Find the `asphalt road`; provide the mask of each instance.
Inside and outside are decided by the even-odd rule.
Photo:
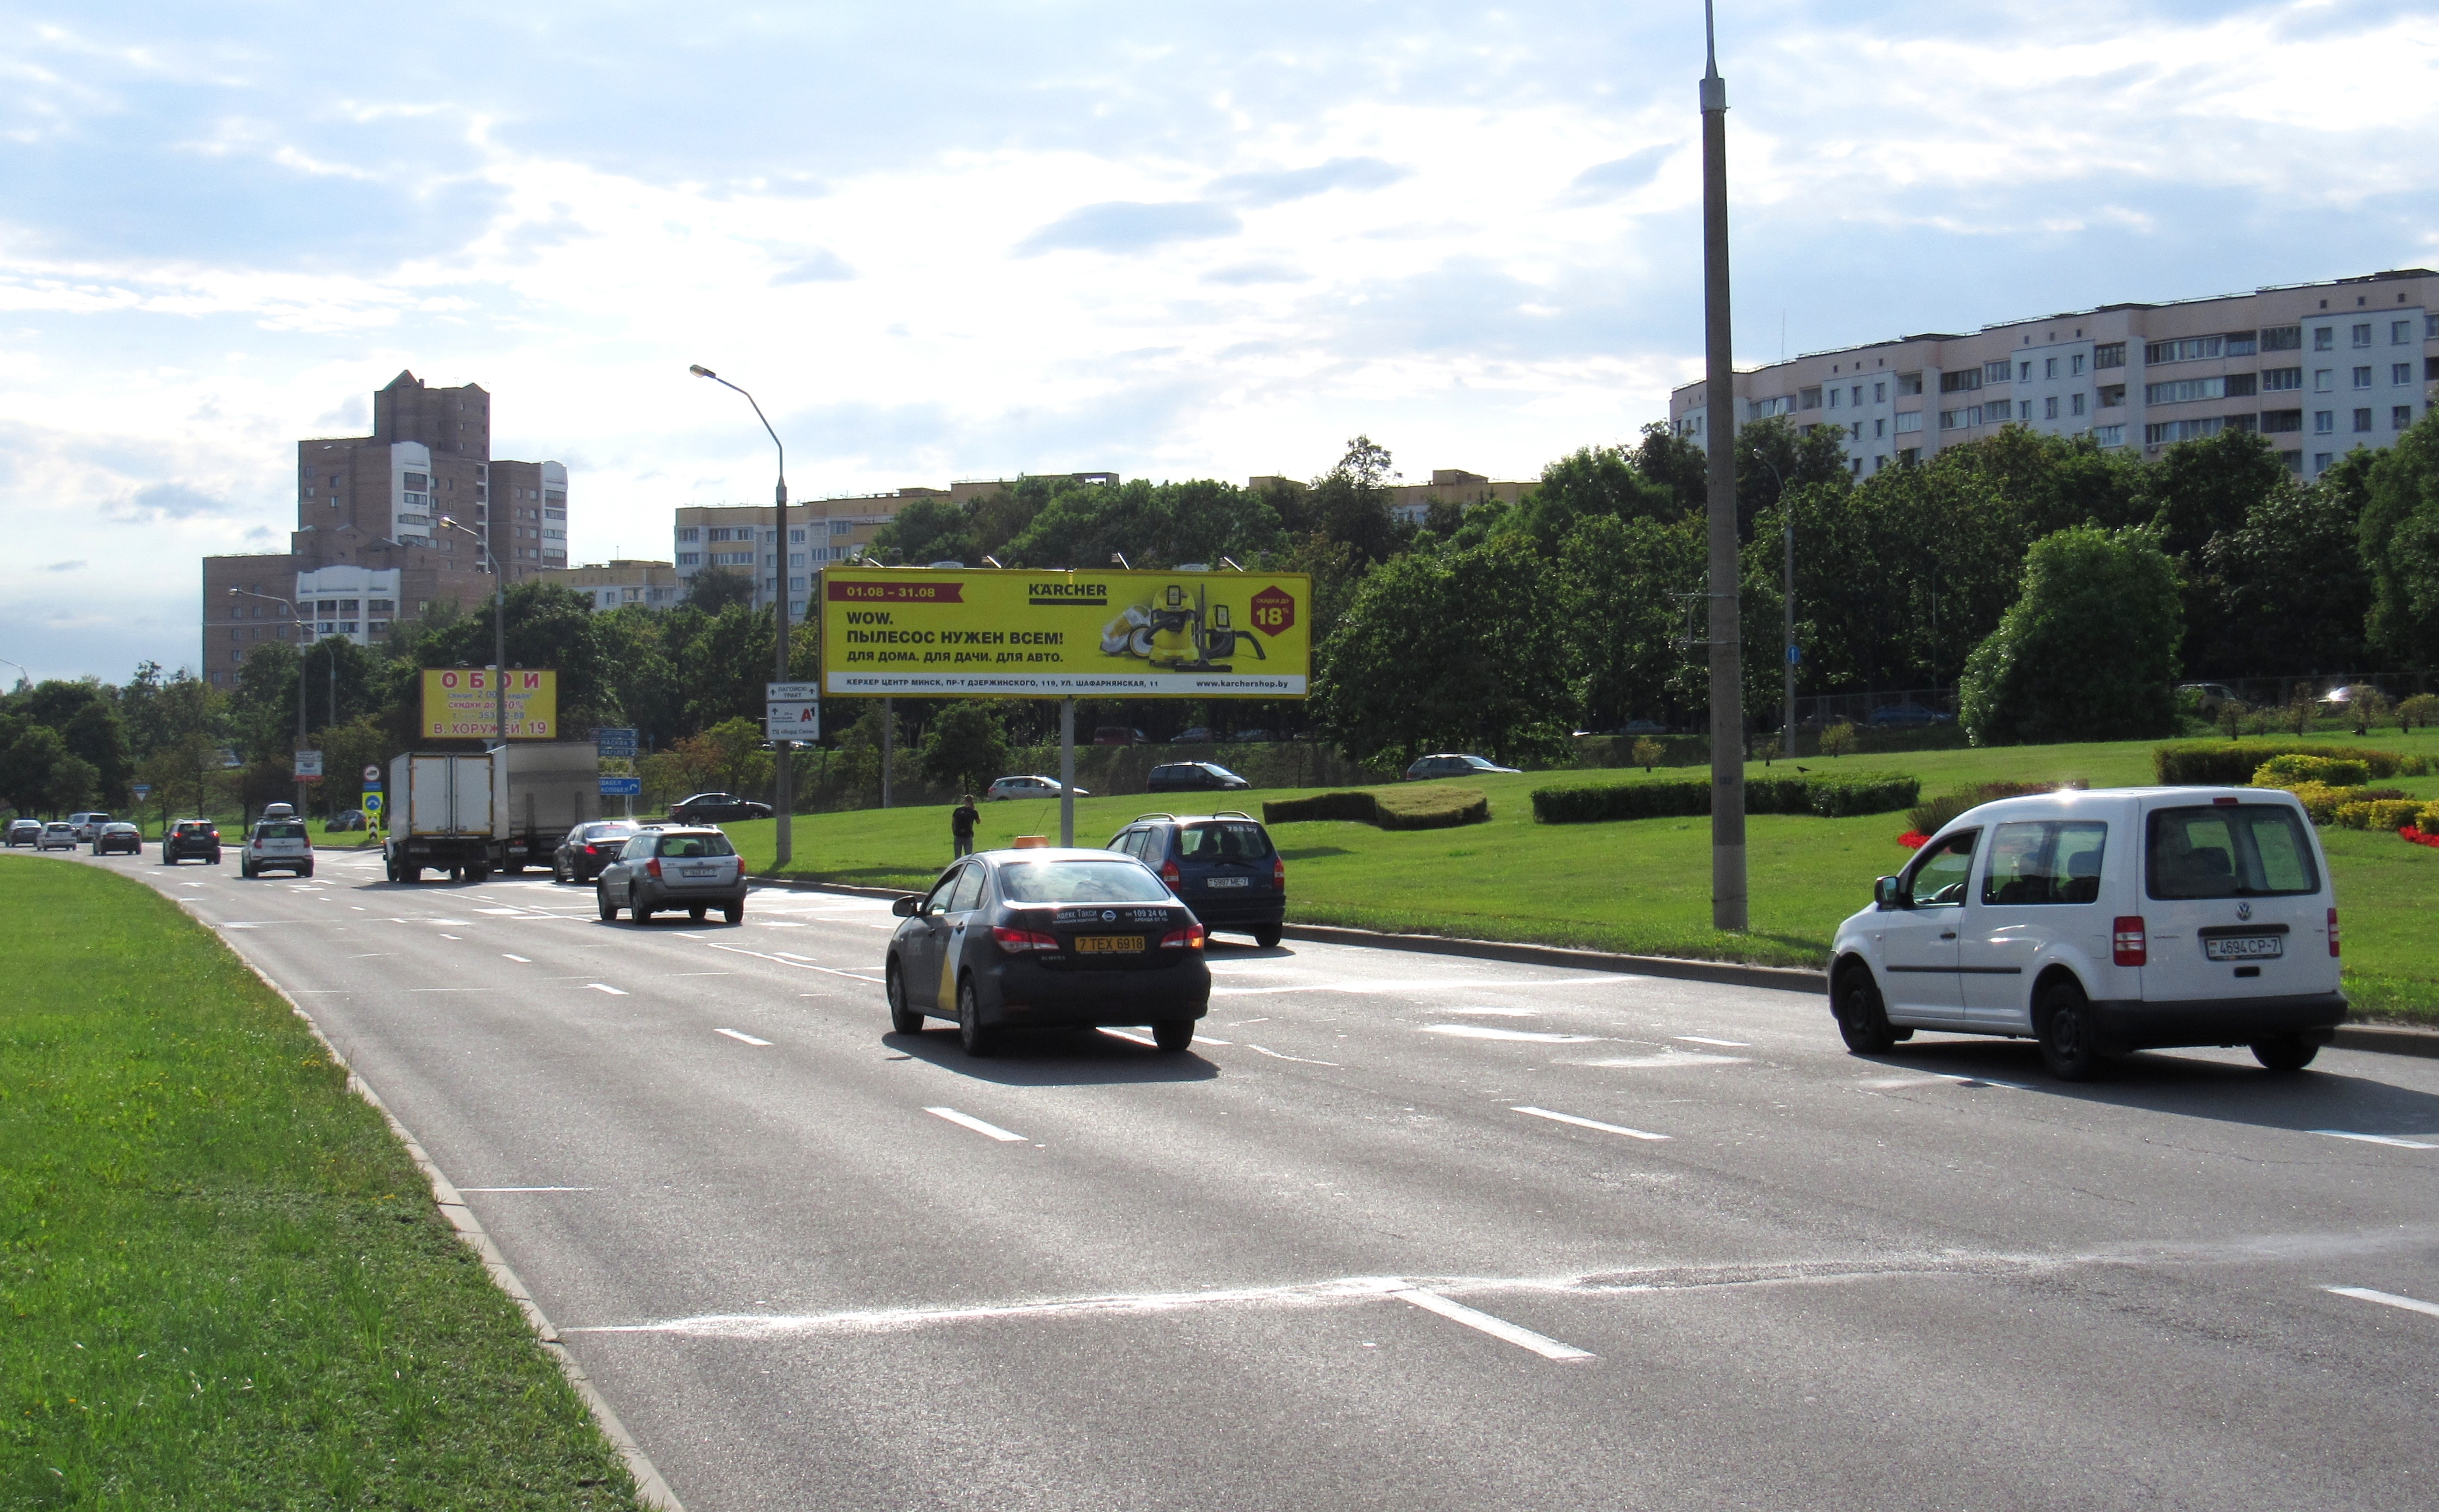
[[[2305,1076],[2271,1077],[2240,1051],[2147,1054],[2096,1085],[2052,1083],[2029,1045],[1929,1036],[1876,1060],[1844,1055],[1824,1005],[1793,994],[1324,946],[1218,948],[1208,1037],[1179,1058],[1112,1033],[1060,1035],[971,1062],[944,1023],[916,1040],[888,1035],[879,976],[886,907],[845,897],[758,891],[742,926],[598,922],[589,894],[538,878],[395,887],[367,860],[324,852],[314,883],[116,858],[101,862],[175,896],[306,1005],[455,1183],[690,1512],[779,1508],[2439,1507],[2439,1061],[2329,1050]]]

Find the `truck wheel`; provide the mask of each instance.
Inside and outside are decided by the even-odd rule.
[[[596,886],[596,906],[599,918],[604,921],[615,921],[620,910],[611,902],[606,886]]]
[[[1838,980],[1834,1005],[1841,1035],[1851,1054],[1875,1055],[1885,1053],[1896,1041],[1896,1035],[1886,1017],[1884,1004],[1867,968],[1852,965]]]
[[[464,879],[471,883],[480,884],[488,881],[491,871],[487,867],[478,866],[467,868]]]
[[[2288,1034],[2254,1042],[2250,1047],[2259,1063],[2268,1070],[2279,1073],[2292,1073],[2302,1071],[2316,1058],[2319,1046],[2297,1034]]]
[[[2081,987],[2071,980],[2057,981],[2041,994],[2036,1013],[2036,1026],[2041,1055],[2051,1073],[2063,1081],[2087,1080],[2098,1073],[2107,1059],[2098,1045],[2092,1008]]]

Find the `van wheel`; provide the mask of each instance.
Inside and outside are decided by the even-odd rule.
[[[1859,1055],[1883,1055],[1896,1041],[1897,1037],[1886,1016],[1883,1001],[1868,969],[1860,966],[1852,966],[1839,979],[1835,1005],[1838,1025],[1844,1043],[1851,1053]]]
[[[2296,1034],[2288,1034],[2254,1042],[2249,1047],[2261,1065],[2271,1072],[2284,1073],[2299,1072],[2310,1064],[2317,1055],[2320,1046]]]
[[[970,978],[960,987],[957,1000],[958,1013],[957,1020],[961,1045],[968,1055],[979,1058],[996,1055],[1001,1044],[999,1031],[985,1026],[980,1022],[978,1001]]]
[[[1158,1050],[1166,1053],[1181,1053],[1190,1048],[1197,1025],[1192,1019],[1176,1019],[1158,1022],[1152,1025],[1154,1042]]]
[[[914,1035],[922,1032],[926,1015],[907,1006],[902,970],[897,959],[892,957],[885,969],[885,991],[889,1008],[892,1032],[901,1035]]]
[[[2062,1080],[2080,1081],[2092,1077],[2107,1060],[2098,1046],[2092,1014],[2088,999],[2078,985],[2061,979],[2042,992],[2036,1014],[2038,1046],[2049,1071]]]
[[[1283,937],[1283,929],[1279,925],[1258,927],[1252,933],[1258,947],[1266,949],[1277,946]]]

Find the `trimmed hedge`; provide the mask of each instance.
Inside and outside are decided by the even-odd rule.
[[[1745,789],[1747,813],[1799,813],[1839,818],[1911,808],[1919,796],[1919,780],[1911,776],[1882,772],[1747,779]],[[1711,812],[1711,788],[1707,780],[1673,779],[1663,781],[1540,789],[1531,794],[1536,821],[1544,824],[1593,823],[1651,818],[1704,816]]]
[[[1478,790],[1433,786],[1379,793],[1361,791],[1332,792],[1301,798],[1264,802],[1263,819],[1267,825],[1321,820],[1362,823],[1392,831],[1436,829],[1487,822],[1491,817],[1487,796]]]
[[[2315,781],[2333,787],[2359,787],[2368,781],[2371,775],[2367,763],[2358,759],[2288,754],[2272,757],[2263,763],[2251,780],[2253,786],[2270,788],[2286,787],[2300,781]]]
[[[2373,778],[2426,774],[2426,759],[2382,750],[2307,743],[2265,742],[2243,744],[2207,742],[2156,747],[2153,757],[2157,781],[2167,786],[2249,786],[2258,768],[2278,756],[2299,756],[2360,761]]]
[[[1967,810],[1992,801],[2057,791],[2057,784],[2028,784],[2005,781],[1994,781],[1972,786],[1932,800],[1912,809],[1908,817],[1913,830],[1927,836],[1934,835],[1950,821]],[[2070,786],[2084,787],[2089,785],[2079,780]]]

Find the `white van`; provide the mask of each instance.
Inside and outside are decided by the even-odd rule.
[[[2036,1039],[2052,1072],[2070,1081],[2092,1076],[2110,1057],[2141,1049],[2244,1043],[2271,1071],[2296,1071],[2308,1064],[2343,1017],[2338,916],[2326,864],[2309,819],[2293,794],[2277,790],[2184,787],[2060,792],[1994,801],[1962,814],[1926,843],[1900,875],[1878,879],[1874,906],[1844,920],[1836,934],[1829,981],[1832,1009],[1850,1050],[1876,1054],[1923,1029]]]

